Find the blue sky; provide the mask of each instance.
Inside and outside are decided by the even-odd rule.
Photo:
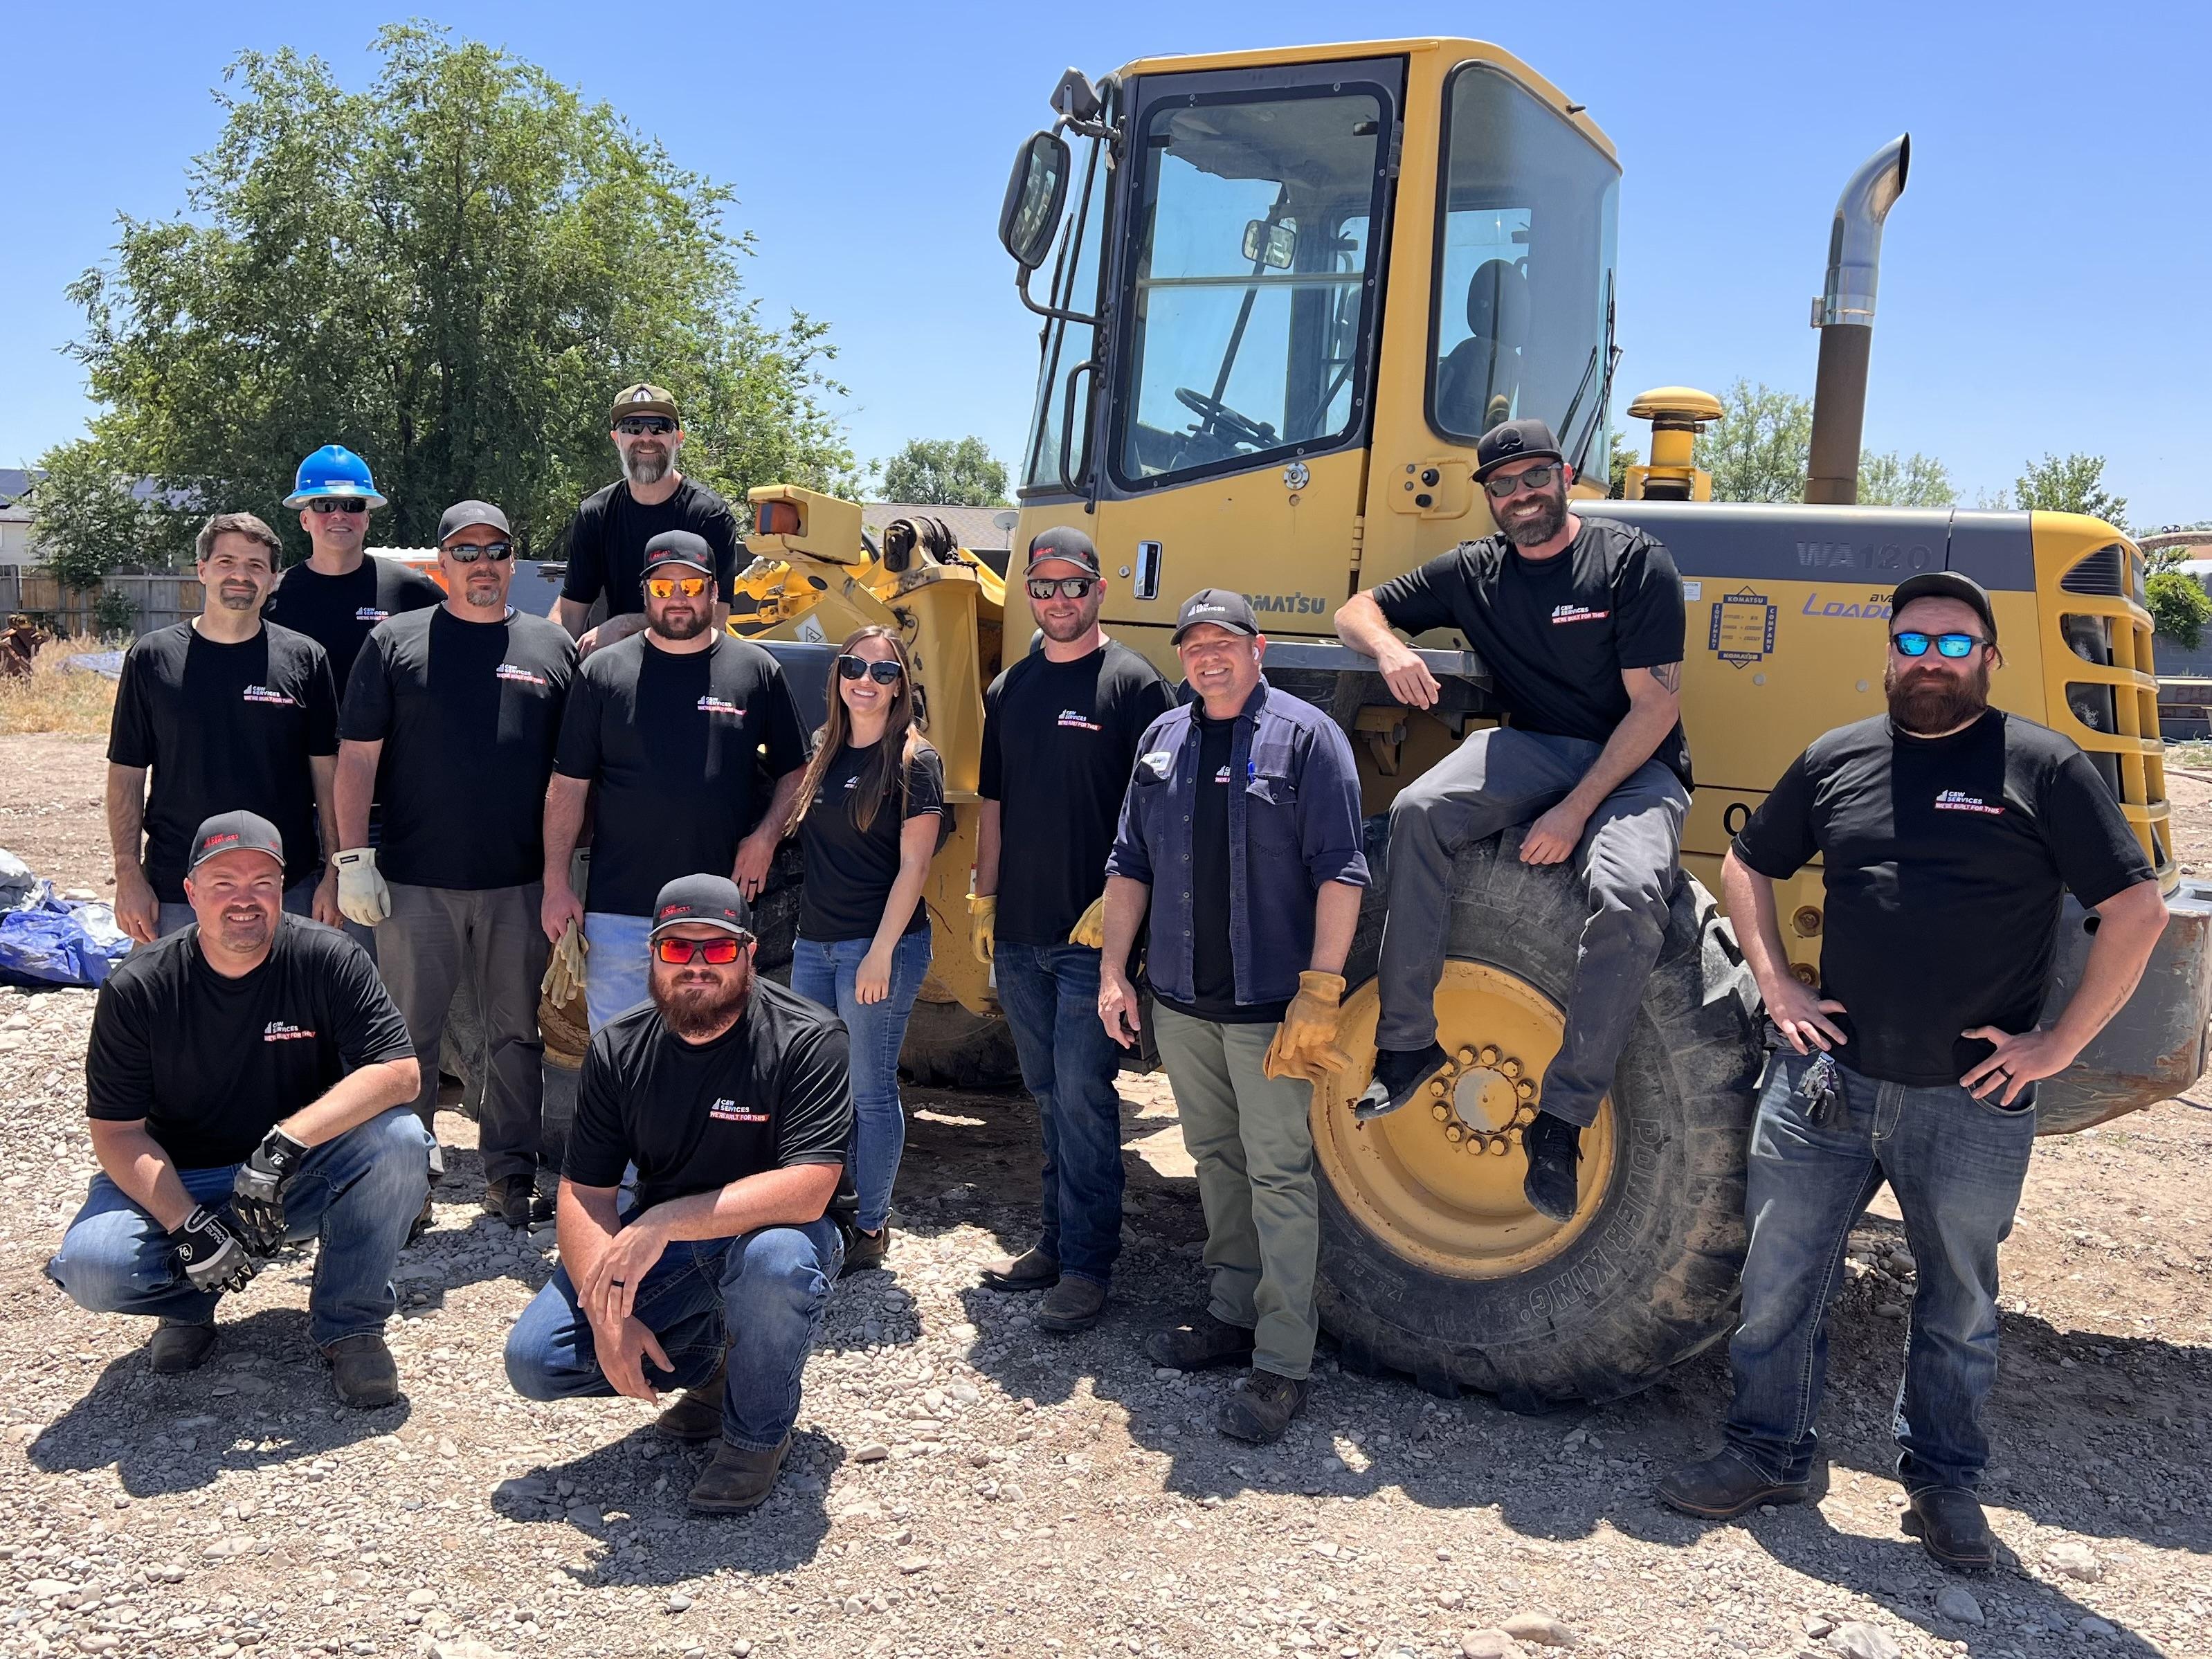
[[[1740,375],[1810,392],[1817,337],[1807,325],[1837,190],[1856,163],[1899,130],[1913,133],[1912,179],[1888,225],[1866,436],[1874,447],[1925,450],[1948,462],[1965,498],[2008,485],[2024,456],[2077,449],[2105,452],[2137,526],[2212,517],[2212,311],[2198,292],[2212,266],[2212,134],[2200,106],[2212,9],[2161,1],[2103,12],[2047,4],[1829,8],[1575,4],[1494,9],[1374,0],[1354,9],[1313,3],[1018,6],[585,4],[540,0],[530,5],[443,4],[435,20],[532,58],[664,141],[678,161],[734,185],[737,222],[759,237],[749,284],[773,313],[795,306],[831,323],[849,396],[840,410],[862,458],[884,457],[910,436],[980,434],[1011,464],[1021,448],[1035,369],[1035,327],[1018,304],[994,226],[1009,161],[1066,65],[1097,74],[1140,55],[1400,34],[1462,33],[1498,40],[1585,102],[1621,150],[1621,396],[1660,383],[1722,386]],[[164,215],[181,204],[184,166],[219,130],[210,90],[237,50],[289,45],[325,55],[350,82],[366,79],[374,11],[234,2],[221,8],[83,4],[30,8],[10,21],[7,113],[15,139],[0,264],[0,461],[12,465],[80,431],[90,411],[76,366],[56,352],[81,324],[61,289],[112,244],[114,214]]]

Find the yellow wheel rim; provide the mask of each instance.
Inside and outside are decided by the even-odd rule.
[[[1564,1022],[1559,1006],[1518,976],[1490,964],[1450,960],[1435,998],[1439,1041],[1449,1058],[1445,1070],[1424,1094],[1396,1112],[1362,1127],[1349,1109],[1370,1079],[1379,1005],[1377,985],[1371,980],[1346,1000],[1338,1041],[1356,1062],[1313,1091],[1312,1126],[1318,1158],[1334,1191],[1360,1224],[1402,1257],[1428,1269],[1462,1279],[1504,1278],[1524,1272],[1560,1253],[1586,1228],[1611,1178],[1614,1156],[1613,1115],[1609,1097],[1582,1138],[1578,1207],[1568,1222],[1556,1223],[1532,1209],[1522,1192],[1527,1167],[1519,1137],[1540,1103],[1540,1079],[1560,1044]]]

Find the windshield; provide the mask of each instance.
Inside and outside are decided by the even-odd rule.
[[[1340,80],[1312,87],[1163,97],[1147,105],[1132,143],[1140,165],[1133,216],[1133,253],[1127,296],[1130,324],[1115,473],[1125,488],[1209,469],[1227,470],[1285,452],[1313,453],[1349,439],[1364,411],[1364,356],[1377,258],[1371,229],[1386,185],[1385,147],[1393,115],[1389,92],[1376,84]]]
[[[1076,373],[1092,356],[1096,330],[1091,324],[1053,318],[1046,323],[1031,430],[1025,453],[1024,494],[1056,494],[1075,489],[1087,471],[1091,416],[1097,376],[1089,371]],[[1081,314],[1094,314],[1098,302],[1101,224],[1109,192],[1099,163],[1100,147],[1094,139],[1078,152],[1070,191],[1073,241],[1064,236],[1057,251],[1048,293],[1052,307]],[[1076,454],[1062,458],[1062,437],[1069,437]],[[1076,399],[1071,420],[1066,401],[1071,391]]]
[[[1430,422],[1440,435],[1468,442],[1506,419],[1534,416],[1550,422],[1571,459],[1606,456],[1604,425],[1619,173],[1613,163],[1552,109],[1487,64],[1468,64],[1455,71],[1448,94],[1430,387]]]

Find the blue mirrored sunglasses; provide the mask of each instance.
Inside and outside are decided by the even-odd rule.
[[[1892,644],[1901,654],[1915,659],[1924,656],[1932,643],[1942,657],[1954,659],[1963,659],[1984,641],[1978,637],[1966,633],[1956,632],[1935,635],[1916,631],[1901,631],[1892,635]]]

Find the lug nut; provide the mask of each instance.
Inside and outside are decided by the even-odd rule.
[[[1486,1066],[1495,1065],[1499,1057],[1499,1051],[1496,1047],[1486,1045],[1480,1051],[1480,1060],[1481,1064]]]
[[[1516,1079],[1520,1077],[1522,1069],[1520,1062],[1517,1059],[1507,1058],[1499,1062],[1498,1068],[1507,1079]]]
[[[1462,1067],[1472,1066],[1476,1062],[1476,1053],[1471,1047],[1462,1047],[1457,1051],[1456,1057],[1458,1064]]]
[[[1445,1132],[1448,1141],[1456,1144],[1464,1139],[1465,1133],[1462,1127],[1455,1123],[1448,1126]]]
[[[1440,1100],[1448,1094],[1448,1085],[1443,1079],[1439,1078],[1431,1081],[1429,1086],[1429,1091],[1432,1096]]]
[[[1536,1096],[1536,1087],[1533,1082],[1524,1079],[1516,1084],[1516,1091],[1518,1098],[1524,1102],[1532,1101]]]
[[[1503,1156],[1507,1149],[1506,1139],[1502,1136],[1491,1141],[1486,1149],[1493,1156]]]
[[[1440,1122],[1447,1121],[1450,1115],[1450,1109],[1441,1102],[1432,1105],[1431,1109],[1433,1119]]]

